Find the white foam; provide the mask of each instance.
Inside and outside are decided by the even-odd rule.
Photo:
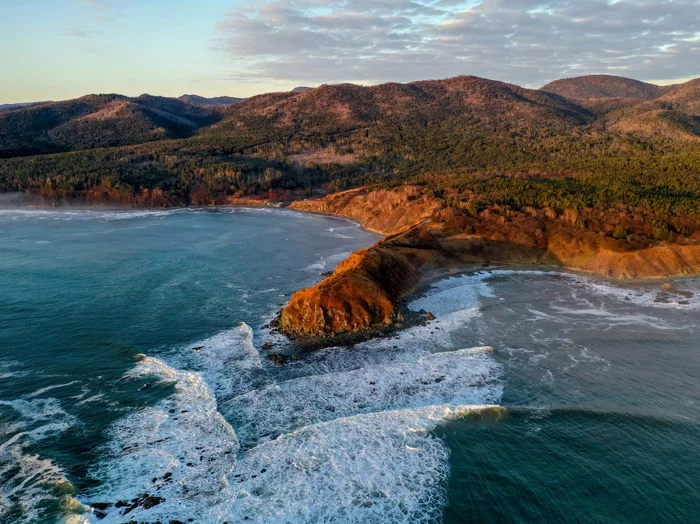
[[[494,297],[493,292],[487,282],[488,275],[480,273],[457,277],[451,277],[440,281],[433,285],[427,295],[411,302],[409,308],[415,311],[422,309],[429,311],[436,315],[438,319],[451,316],[450,321],[457,322],[463,321],[478,315],[482,297]]]
[[[72,381],[67,383],[51,385],[40,389],[26,396],[26,398],[33,398],[41,395],[47,392],[52,390],[69,386],[78,383],[77,379],[76,381]]]
[[[689,310],[700,310],[700,280],[696,278],[684,278],[670,279],[678,290],[682,292],[690,292],[694,296],[688,297],[681,295],[672,290],[665,291],[660,284],[652,283],[637,284],[615,283],[571,273],[556,271],[514,270],[493,270],[483,274],[489,276],[537,276],[564,279],[589,291],[601,296],[619,301],[623,301],[632,305],[654,308]],[[660,292],[666,292],[670,298],[668,302],[656,301]]]
[[[450,311],[443,308],[441,320],[400,332],[394,338],[371,340],[350,348],[333,348],[306,355],[303,360],[280,369],[262,364],[249,327],[244,325],[162,356],[168,361],[145,359],[129,377],[141,380],[153,373],[176,388],[168,398],[119,420],[110,430],[111,442],[93,476],[105,482],[88,500],[96,502],[130,501],[147,493],[164,499],[150,510],[139,506],[124,515],[125,508],[111,507],[104,522],[187,520],[210,522],[430,522],[440,518],[446,499],[449,449],[429,431],[444,420],[480,409],[469,406],[498,403],[501,396],[500,368],[487,347],[435,353],[452,347],[450,329],[472,317],[489,288],[476,279],[441,288],[452,299]],[[217,404],[225,406],[231,427],[217,410]],[[238,457],[222,454],[238,450]],[[245,451],[238,449],[241,438]],[[206,456],[202,467],[199,455]]]
[[[263,367],[260,355],[253,342],[253,331],[247,324],[243,323],[237,328],[219,333],[207,339],[189,344],[180,348],[177,353],[168,355],[166,360],[175,367],[191,369],[202,373],[205,377],[207,382],[218,398],[224,398],[239,394],[252,388],[256,377]]]
[[[447,500],[445,486],[449,471],[449,451],[443,441],[431,435],[430,431],[445,421],[484,409],[476,406],[455,407],[445,405],[360,415],[309,426],[252,449],[241,457],[233,478],[238,481],[232,498],[220,508],[211,508],[201,522],[217,522],[232,517],[237,521],[288,523],[327,522],[362,523],[434,522],[439,520]]]
[[[304,271],[322,271],[325,269],[326,265],[326,261],[325,260],[321,260],[319,261],[311,264],[301,269]]]
[[[0,401],[0,406],[5,406],[14,410],[20,418],[16,425],[19,431],[13,438],[17,440],[20,436],[27,439],[31,442],[37,442],[51,436],[57,435],[65,431],[77,423],[76,419],[63,410],[60,401],[54,398],[34,398],[24,397],[10,401]],[[4,450],[13,439],[0,444],[0,452]]]
[[[220,500],[220,494],[228,487],[228,475],[234,468],[238,443],[235,432],[217,411],[217,403],[203,377],[198,373],[178,370],[157,359],[145,357],[125,378],[138,380],[155,376],[161,384],[173,383],[174,393],[155,405],[132,413],[116,422],[109,430],[110,439],[103,452],[104,458],[91,474],[104,483],[86,498],[88,502],[105,502],[130,501],[145,494],[164,498],[174,518],[193,505],[206,505]],[[105,522],[122,522],[125,508],[110,507]],[[138,520],[145,509],[139,508],[128,514],[130,518]]]
[[[77,423],[76,419],[63,410],[59,401],[54,398],[32,398],[41,392],[10,401],[0,401],[0,407],[14,411],[14,423],[0,425],[0,515],[1,521],[18,512],[22,517],[13,516],[13,522],[29,523],[46,521],[45,506],[62,496],[67,503],[73,489],[61,469],[50,460],[25,451],[27,446],[58,435],[66,431]]]
[[[454,404],[492,404],[498,402],[502,394],[502,385],[498,377],[500,368],[491,355],[491,348],[473,348],[431,355],[412,362],[370,366],[351,371],[309,376],[286,381],[241,395],[222,405],[222,411],[235,428],[242,444],[247,447],[301,427],[324,421],[358,414],[447,403]]]
[[[447,500],[446,483],[449,472],[449,451],[444,442],[429,432],[447,420],[470,415],[494,407],[441,405],[420,408],[359,415],[308,426],[251,449],[242,455],[217,494],[206,499],[183,489],[208,480],[211,471],[200,471],[201,476],[154,493],[166,499],[150,509],[138,508],[123,516],[116,507],[102,522],[123,522],[126,518],[144,522],[194,519],[201,523],[239,522],[280,523],[332,522],[355,523],[377,522],[386,523],[417,523],[438,521]],[[122,472],[120,488],[110,493],[120,496],[125,487],[140,482],[141,476],[128,468]],[[135,488],[128,495],[138,493]]]
[[[398,331],[393,336],[374,339],[359,343],[351,347],[333,347],[317,351],[304,357],[304,362],[299,365],[300,369],[289,372],[307,375],[348,371],[371,365],[384,365],[405,362],[413,362],[435,352],[454,349],[453,331],[468,325],[481,315],[482,297],[493,297],[493,292],[487,281],[489,274],[481,273],[445,279],[436,283],[426,295],[409,303],[408,307],[415,311],[422,309],[433,312],[437,316],[437,320]],[[279,337],[268,336],[277,343],[281,343]]]
[[[22,445],[15,441],[14,445],[6,446],[0,453],[0,476],[2,483],[0,490],[0,520],[10,522],[9,518],[12,513],[19,513],[21,517],[14,515],[11,522],[20,523],[27,523],[46,522],[46,516],[44,512],[44,505],[55,501],[58,493],[72,491],[72,487],[61,470],[50,460],[31,454],[25,453]]]
[[[45,220],[49,219],[67,221],[102,220],[102,221],[125,220],[146,217],[162,218],[171,215],[192,212],[196,210],[192,209],[182,208],[162,210],[104,210],[72,208],[54,209],[26,208],[19,208],[17,209],[0,209],[0,217],[14,219],[34,219]]]

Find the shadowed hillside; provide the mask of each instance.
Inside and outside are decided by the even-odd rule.
[[[174,99],[144,95],[137,98],[129,98],[111,93],[110,95],[90,95],[70,101],[50,103],[0,113],[0,157],[22,156],[35,154],[119,146],[141,143],[170,138],[180,138],[190,136],[199,128],[213,124],[219,117],[211,110]]]
[[[245,100],[242,98],[224,96],[209,98],[190,94],[181,96],[177,99],[188,104],[207,106],[213,106],[217,107],[226,106]]]

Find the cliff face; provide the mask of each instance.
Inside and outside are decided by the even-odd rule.
[[[395,251],[380,244],[355,253],[338,267],[334,274],[316,286],[296,293],[281,315],[280,328],[287,333],[304,336],[317,336],[359,331],[373,327],[388,325],[396,319],[395,305],[398,298],[409,291],[418,282],[419,271],[403,253]]]
[[[440,200],[422,195],[419,187],[407,186],[398,191],[381,190],[371,191],[363,188],[346,191],[330,195],[322,199],[297,201],[292,203],[290,208],[302,211],[314,212],[344,216],[358,221],[367,229],[382,234],[392,234],[429,218],[442,207]]]
[[[389,325],[401,319],[396,302],[415,287],[424,273],[431,269],[468,264],[498,263],[509,264],[543,264],[559,266],[617,279],[662,277],[700,272],[700,243],[697,235],[680,243],[651,243],[637,239],[633,241],[617,240],[579,227],[580,217],[574,213],[557,214],[550,210],[530,210],[501,214],[487,209],[475,218],[454,209],[444,209],[439,200],[422,196],[418,188],[406,187],[396,191],[380,191],[354,190],[311,201],[296,202],[292,208],[341,215],[359,220],[373,230],[392,234],[373,246],[355,253],[339,265],[332,275],[317,285],[296,293],[280,315],[280,329],[287,335],[302,337],[324,337]]]

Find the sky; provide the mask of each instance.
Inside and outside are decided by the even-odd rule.
[[[590,74],[614,74],[662,84],[678,82],[700,76],[700,0],[257,0],[0,0],[0,103],[71,99],[89,93],[118,93],[134,96],[144,93],[171,96],[194,93],[204,96],[248,96],[265,92],[287,90],[300,85],[347,82],[370,84],[391,81],[404,82],[469,74],[535,88],[555,79]]]

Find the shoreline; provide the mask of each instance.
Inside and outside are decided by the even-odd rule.
[[[302,349],[354,344],[367,339],[390,336],[394,332],[424,322],[425,318],[404,306],[413,297],[424,292],[434,283],[447,278],[482,271],[495,271],[499,270],[557,272],[623,286],[650,286],[661,283],[669,288],[664,291],[674,293],[673,280],[697,277],[700,272],[693,272],[618,278],[589,269],[566,265],[545,250],[536,250],[513,243],[495,241],[475,235],[445,233],[449,225],[433,217],[437,208],[418,201],[419,213],[405,220],[416,198],[402,206],[391,205],[389,213],[398,207],[402,212],[396,221],[394,216],[378,228],[377,219],[382,220],[382,211],[369,207],[372,215],[363,218],[357,208],[334,210],[327,203],[343,198],[353,206],[353,200],[365,198],[381,191],[358,188],[316,199],[298,200],[290,203],[260,199],[240,199],[219,204],[201,206],[179,205],[157,208],[146,206],[112,205],[20,205],[0,209],[28,209],[41,210],[80,209],[98,211],[135,211],[212,210],[232,208],[255,210],[264,208],[317,215],[344,222],[381,237],[371,246],[354,252],[338,264],[334,271],[309,288],[296,291],[279,311],[274,323],[277,330]],[[397,278],[388,293],[384,275],[399,271]],[[302,302],[302,311],[296,311],[290,320],[288,313],[296,302]],[[350,275],[338,291],[327,287]],[[620,256],[638,254],[634,250],[622,251]],[[459,253],[466,246],[471,253]],[[437,232],[442,236],[436,241],[433,237]],[[456,252],[451,242],[456,242],[459,248]],[[426,217],[426,208],[432,217]],[[305,329],[310,323],[312,330]]]
[[[404,304],[411,297],[427,289],[433,283],[451,276],[485,270],[502,270],[557,272],[623,286],[665,286],[658,293],[674,294],[673,280],[700,276],[700,245],[695,237],[680,243],[658,242],[636,249],[623,243],[616,249],[614,244],[587,230],[576,229],[561,218],[542,217],[538,220],[545,232],[535,230],[539,237],[528,242],[529,230],[516,221],[509,230],[502,217],[497,222],[490,215],[480,218],[492,234],[464,233],[465,221],[452,210],[433,205],[424,195],[417,196],[414,188],[407,187],[393,192],[381,190],[355,189],[321,198],[295,202],[290,209],[356,221],[367,230],[385,235],[383,239],[372,246],[354,253],[339,264],[333,273],[316,285],[296,292],[277,317],[279,331],[299,345],[320,347],[332,345],[340,340],[373,338],[403,327],[408,315]]]
[[[297,203],[315,202],[340,193],[336,193],[313,199],[303,199],[286,202],[276,200],[256,199],[238,199],[227,202],[208,205],[172,205],[161,207],[141,205],[125,205],[102,203],[86,203],[83,199],[72,202],[63,201],[58,205],[38,204],[17,202],[20,205],[0,206],[0,211],[43,210],[49,211],[72,210],[101,211],[135,211],[166,212],[176,210],[212,210],[232,208],[238,208],[254,210],[263,209],[273,209],[295,213],[314,215],[343,221],[351,224],[362,230],[382,237],[375,244],[385,241],[396,233],[368,226],[362,219],[337,212],[304,209],[293,205]],[[440,280],[454,274],[475,271],[482,267],[486,269],[501,268],[511,270],[539,270],[547,272],[562,271],[570,274],[610,283],[651,284],[666,279],[678,279],[695,278],[700,276],[700,272],[657,276],[616,278],[604,275],[594,271],[571,266],[542,263],[500,263],[496,262],[486,263],[473,263],[459,264],[449,268],[435,268],[430,270],[431,274],[424,277],[426,281]],[[366,188],[354,188],[341,193],[352,193],[363,191]]]

